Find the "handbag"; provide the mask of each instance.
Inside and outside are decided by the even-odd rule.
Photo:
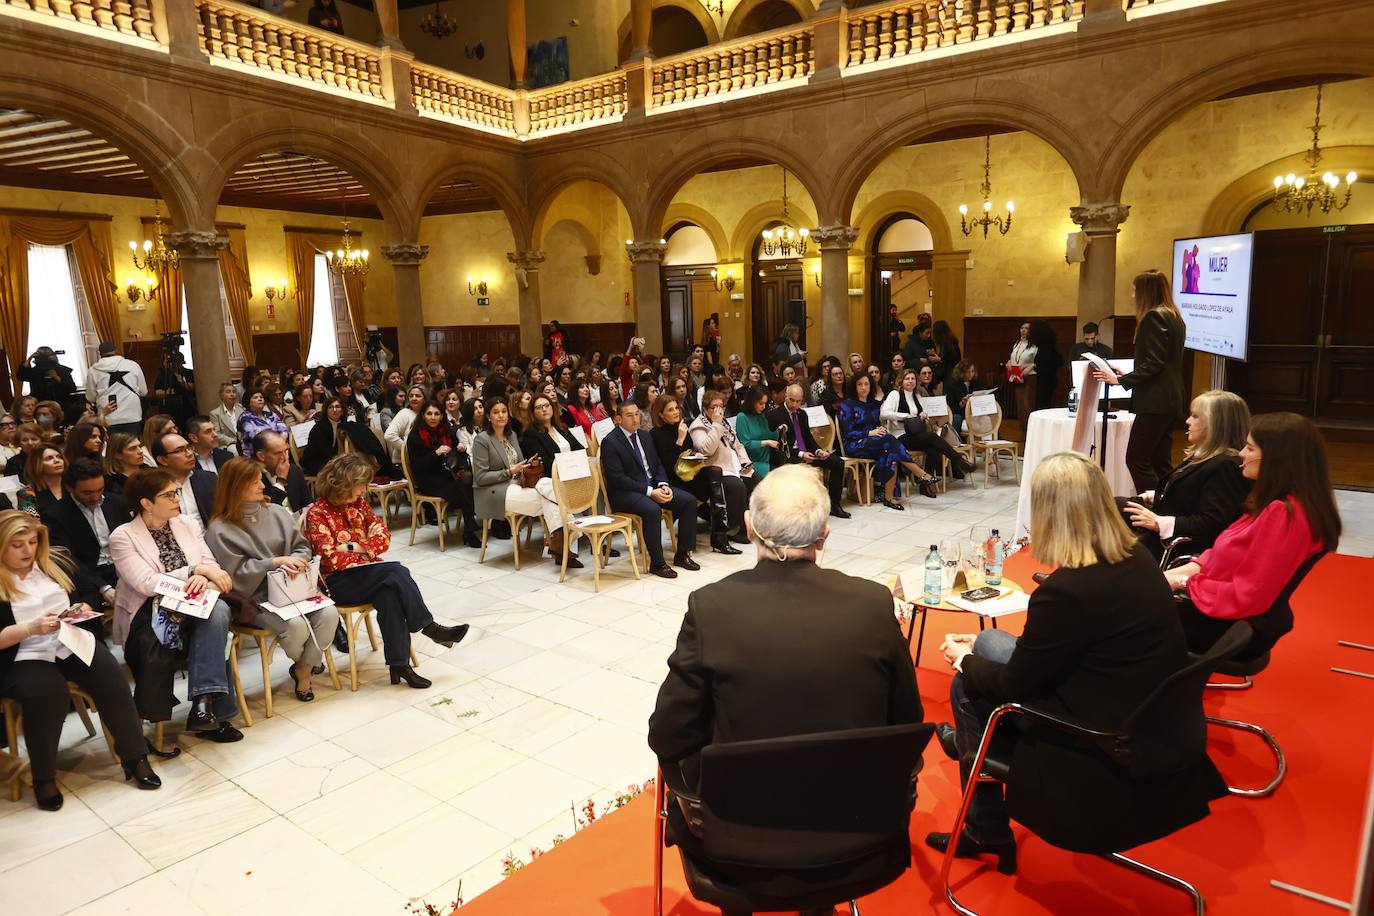
[[[906,434],[918,435],[927,431],[927,422],[924,417],[916,416],[909,416],[903,422],[903,427]]]
[[[689,457],[691,453],[685,450],[676,460],[674,466],[674,473],[680,480],[687,482],[694,479],[706,463],[704,457],[700,456],[696,458]]]
[[[312,558],[309,571],[290,577],[284,569],[274,569],[267,574],[268,603],[276,607],[285,607],[307,601],[315,597],[319,592],[319,556]]]
[[[521,472],[521,485],[527,488],[534,487],[543,476],[543,467],[542,458],[536,455],[531,460],[532,463],[524,467]]]

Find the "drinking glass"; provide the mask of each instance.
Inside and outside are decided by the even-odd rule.
[[[971,538],[964,543],[963,559],[965,574],[969,589],[981,588],[985,583],[985,573],[987,557],[987,539],[979,540]]]
[[[957,574],[961,553],[961,546],[958,538],[944,538],[939,545],[939,554],[942,565],[942,584],[944,592],[948,593],[952,588]]]

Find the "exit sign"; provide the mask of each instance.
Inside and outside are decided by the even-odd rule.
[[[1327,226],[1323,227],[1323,232],[1326,234],[1342,233],[1348,231],[1348,225],[1336,225],[1332,226]]]
[[[476,301],[478,306],[490,306],[490,297],[478,297]]]

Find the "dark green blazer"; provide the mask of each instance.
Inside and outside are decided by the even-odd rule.
[[[1131,412],[1138,414],[1161,414],[1176,418],[1186,415],[1188,402],[1182,367],[1185,338],[1185,325],[1181,317],[1171,309],[1159,306],[1148,312],[1141,321],[1136,338],[1134,370],[1120,377],[1120,384],[1132,392]]]

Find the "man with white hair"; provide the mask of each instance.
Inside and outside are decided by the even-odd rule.
[[[687,786],[696,786],[700,751],[709,744],[922,722],[923,712],[909,650],[894,618],[892,595],[883,585],[819,566],[817,560],[829,533],[830,497],[814,471],[798,464],[772,470],[754,490],[744,522],[758,553],[758,564],[693,591],[649,726],[648,740],[665,771],[678,766]],[[669,804],[668,836],[694,858],[703,858],[699,843],[686,827],[678,804]]]

